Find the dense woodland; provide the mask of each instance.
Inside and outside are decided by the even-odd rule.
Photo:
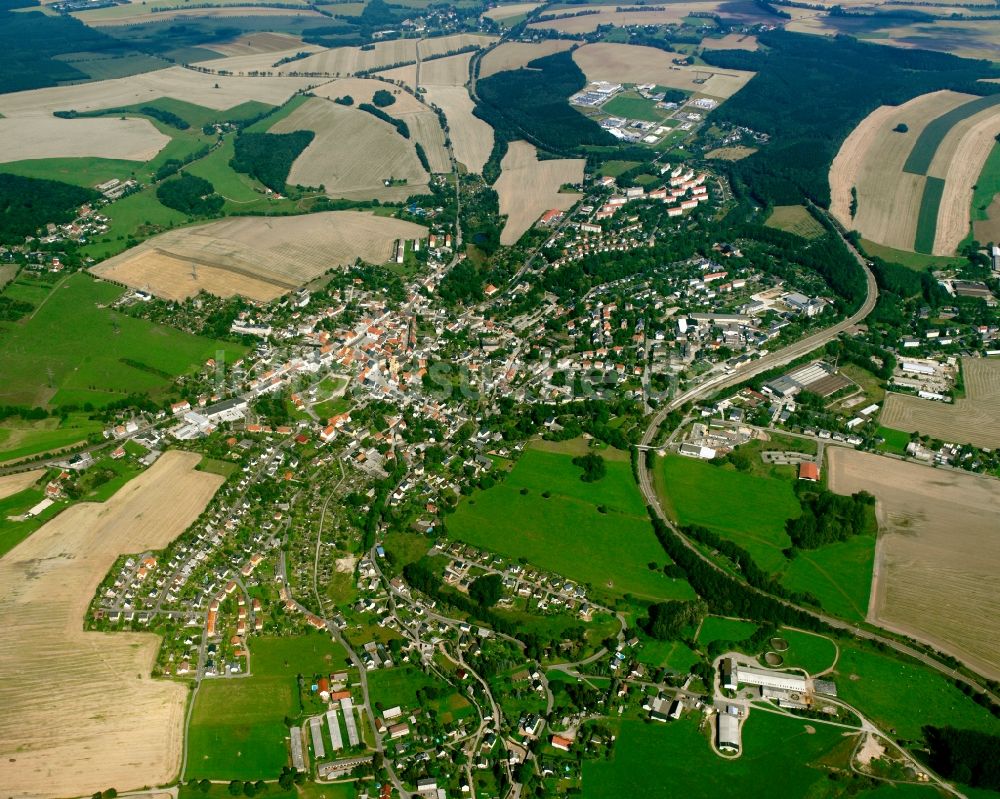
[[[747,85],[712,114],[713,123],[745,126],[773,137],[771,142],[757,153],[731,166],[735,189],[746,191],[761,203],[796,204],[807,198],[827,207],[830,201],[828,169],[842,141],[865,116],[882,104],[897,105],[924,93],[946,88],[980,95],[1000,91],[1000,85],[977,82],[979,78],[1000,76],[1000,72],[988,62],[968,60],[941,53],[922,50],[907,50],[863,43],[845,36],[832,39],[777,30],[759,35],[762,51],[706,51],[703,56],[708,63],[722,68],[751,70],[759,73]]]
[[[951,727],[940,728],[928,725],[922,729],[930,751],[929,762],[934,770],[945,777],[978,788],[1000,792],[1000,737],[977,731],[956,729]]]
[[[786,528],[794,546],[803,549],[813,549],[866,532],[870,526],[871,510],[875,503],[875,498],[866,492],[860,492],[846,497],[823,489],[802,489],[800,485],[800,501],[802,505],[802,515],[787,522]]]
[[[191,216],[206,216],[218,213],[222,208],[225,202],[224,198],[214,192],[214,187],[208,180],[189,174],[183,174],[178,178],[165,181],[159,184],[156,190],[157,199],[164,205]]]
[[[249,174],[275,192],[284,192],[290,170],[295,160],[313,140],[316,135],[311,131],[302,130],[284,134],[260,133],[241,133],[235,140],[235,153],[229,164],[235,171]]]
[[[56,181],[45,180],[0,173],[0,243],[22,243],[25,237],[35,235],[39,229],[50,222],[60,224],[70,222],[74,219],[80,206],[99,197],[98,193],[92,190]]]

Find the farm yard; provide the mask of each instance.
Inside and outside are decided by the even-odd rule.
[[[602,595],[621,595],[627,592],[644,599],[687,599],[693,596],[687,582],[666,577],[660,570],[649,570],[648,562],[664,563],[665,555],[655,537],[631,471],[626,453],[602,449],[606,462],[607,476],[590,484],[580,480],[581,469],[572,463],[573,454],[586,452],[585,448],[573,449],[567,444],[555,449],[544,443],[528,448],[501,484],[463,499],[447,523],[448,536],[510,558],[523,557],[533,565],[590,585]],[[609,551],[617,553],[613,561],[606,558]]]
[[[966,387],[966,397],[957,399],[951,404],[921,399],[913,396],[891,393],[887,395],[880,421],[886,427],[913,433],[918,432],[947,442],[993,448],[1000,446],[1000,359],[964,358],[961,363]]]
[[[250,217],[233,218],[168,232],[155,237],[93,268],[94,274],[170,299],[189,297],[203,290],[223,296],[242,295],[252,299],[268,300],[309,282],[332,268],[353,263],[357,257],[371,263],[383,263],[389,258],[393,244],[398,238],[421,238],[427,232],[422,226],[400,220],[354,211],[335,211],[298,216],[261,219]]]
[[[76,273],[43,292],[35,310],[27,319],[16,323],[0,323],[4,344],[0,351],[0,374],[4,374],[0,403],[29,405],[62,404],[64,396],[79,404],[89,400],[98,406],[135,392],[148,392],[153,396],[161,395],[174,377],[202,364],[224,347],[229,356],[238,357],[245,348],[199,337],[112,311],[105,307],[123,294],[122,288],[95,280],[83,273]],[[7,294],[18,290],[20,296],[33,287],[18,280],[6,289]],[[74,319],[74,335],[64,334],[66,319]],[[87,436],[71,434],[71,441],[61,442],[60,447]]]
[[[836,447],[829,450],[829,488],[843,494],[864,489],[876,496],[880,528],[869,621],[928,643],[963,660],[984,675],[996,679],[1000,673],[1000,539],[996,535],[996,520],[1000,511],[1000,496],[995,479],[893,460],[879,456]]]
[[[573,52],[573,59],[584,73],[588,81],[604,81],[635,84],[652,83],[663,87],[679,89],[724,100],[736,93],[754,76],[753,72],[737,70],[721,70],[704,66],[676,66],[672,60],[682,55],[649,47],[612,43],[584,44]]]
[[[584,159],[561,159],[538,161],[536,148],[523,140],[510,143],[507,153],[501,162],[501,173],[494,186],[499,196],[499,206],[500,214],[507,217],[500,239],[503,245],[512,245],[530,228],[545,211],[551,209],[568,210],[582,196],[577,193],[563,193],[558,190],[565,184],[578,184],[583,182]]]
[[[159,642],[154,634],[84,633],[81,622],[96,589],[119,554],[163,547],[198,517],[223,479],[194,469],[200,456],[176,451],[164,454],[155,465],[121,489],[105,504],[78,504],[45,525],[0,560],[0,579],[6,588],[0,602],[0,667],[5,676],[0,688],[4,712],[0,721],[0,782],[10,794],[53,798],[102,790],[111,785],[126,789],[165,783],[176,777],[181,751],[186,688],[182,685],[149,679]],[[39,674],[58,674],[60,690],[56,691]]]
[[[531,61],[569,49],[574,43],[570,40],[549,39],[534,43],[506,41],[502,43],[484,55],[480,63],[479,78],[485,78],[497,73],[525,67]]]
[[[832,212],[844,225],[857,229],[864,238],[896,249],[950,256],[970,231],[970,211],[974,186],[1000,132],[1000,96],[976,97],[947,90],[920,96],[898,107],[883,106],[872,113],[846,139],[830,169]],[[852,188],[857,192],[857,212],[851,217]]]
[[[328,196],[359,199],[402,200],[414,194],[426,193],[429,176],[420,163],[412,142],[404,138],[388,123],[362,110],[344,106],[319,98],[312,98],[270,128],[271,133],[286,133],[301,130],[312,130],[317,134],[312,142],[293,163],[288,179],[288,183],[312,186],[323,186]],[[390,178],[403,183],[389,187],[383,184]]]

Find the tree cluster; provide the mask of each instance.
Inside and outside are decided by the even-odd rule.
[[[208,180],[184,172],[180,177],[162,182],[157,186],[156,193],[157,198],[163,205],[191,216],[207,216],[217,214],[222,208],[225,202],[224,198],[214,192],[214,187]]]
[[[38,230],[48,223],[62,224],[70,222],[74,219],[80,206],[99,197],[98,193],[93,190],[56,181],[25,177],[0,172],[0,243],[23,243],[25,237],[34,236]]]
[[[580,479],[584,482],[592,483],[600,480],[606,475],[607,471],[605,460],[602,456],[596,453],[587,453],[587,454],[573,458],[572,463],[581,468],[582,472]]]
[[[844,496],[825,490],[819,490],[800,497],[802,504],[802,515],[787,522],[786,528],[794,546],[803,549],[812,549],[839,541],[844,541],[851,537],[865,532],[869,521],[869,508],[874,506],[875,498],[867,492],[859,492],[849,496]]]
[[[249,174],[274,191],[284,192],[289,172],[295,160],[315,138],[314,132],[305,130],[282,134],[262,133],[241,133],[235,140],[235,153],[229,164],[235,171]]]

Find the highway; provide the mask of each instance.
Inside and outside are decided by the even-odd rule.
[[[878,288],[867,262],[838,229],[838,233],[865,273],[867,284],[867,295],[861,307],[847,319],[762,358],[733,374],[717,375],[685,391],[663,406],[652,419],[638,445],[643,448],[649,448],[668,414],[689,402],[705,398],[725,388],[741,383],[758,374],[789,363],[823,346],[867,317],[874,309],[878,296]],[[797,605],[743,583],[750,590],[807,614],[829,626],[860,638],[877,642],[919,661],[951,679],[964,683],[980,693],[984,693],[994,702],[1000,701],[985,685],[962,674],[950,666],[919,650],[899,641],[859,627],[811,608]],[[638,469],[639,485],[648,506],[665,523],[684,545],[713,568],[723,571],[717,564],[705,555],[682,534],[667,516],[654,489],[653,477],[644,457],[640,457]]]

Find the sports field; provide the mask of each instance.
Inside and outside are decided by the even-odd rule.
[[[572,463],[572,455],[529,447],[518,461],[513,471],[497,486],[463,499],[455,513],[447,519],[448,536],[511,558],[525,557],[530,564],[590,585],[602,594],[631,594],[645,599],[694,598],[690,588],[685,581],[667,578],[660,569],[649,570],[650,561],[662,567],[668,560],[656,539],[625,454],[609,452],[606,477],[592,484],[580,481],[581,469]]]
[[[45,294],[30,316],[18,323],[1,323],[0,373],[5,376],[0,391],[0,403],[39,405],[60,402],[60,393],[70,390],[78,401],[91,394],[96,404],[113,395],[122,396],[137,392],[148,392],[153,396],[160,396],[175,377],[199,366],[223,349],[232,360],[243,353],[243,347],[218,342],[124,315],[105,307],[123,293],[120,287],[97,281],[84,273],[76,273],[61,281]],[[8,293],[20,284],[20,280],[7,288]]]
[[[186,778],[230,780],[274,779],[288,760],[287,728],[283,718],[299,714],[297,675],[301,673],[308,682],[316,672],[327,673],[344,669],[346,653],[326,636],[317,634],[292,639],[270,638],[253,639],[250,644],[251,676],[237,679],[205,680],[196,698],[188,734],[189,755]]]
[[[737,759],[721,759],[712,752],[704,732],[699,730],[700,713],[689,713],[679,721],[662,724],[630,719],[622,722],[611,759],[584,760],[582,796],[586,799],[618,799],[624,796],[693,796],[773,798],[778,797],[825,797],[830,782],[826,765],[847,768],[855,735],[842,729],[753,710],[743,727],[743,751]],[[670,786],[669,792],[662,792],[663,786]]]

